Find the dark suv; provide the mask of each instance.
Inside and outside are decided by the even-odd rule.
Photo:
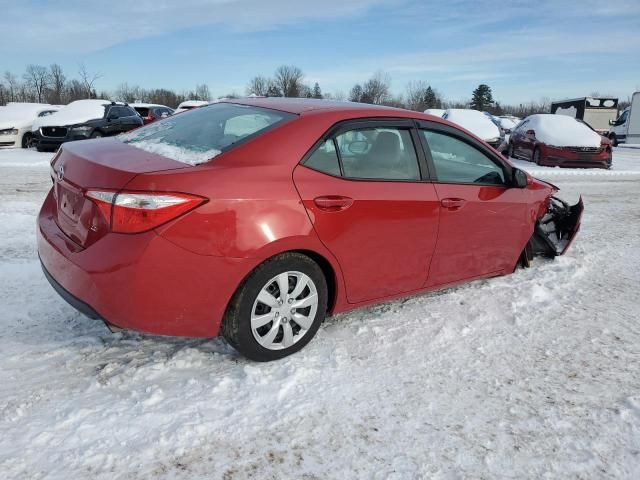
[[[41,127],[34,134],[35,143],[38,151],[55,150],[64,142],[115,135],[128,131],[143,125],[143,121],[139,114],[127,104],[96,100],[79,100],[68,105],[48,118],[45,122],[41,122]]]

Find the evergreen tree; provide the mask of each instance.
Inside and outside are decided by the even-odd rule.
[[[313,91],[313,98],[318,99],[322,99],[323,97],[318,81],[314,84]]]
[[[488,85],[484,84],[480,84],[473,92],[472,96],[471,105],[472,108],[480,111],[484,111],[494,103],[492,95],[491,89]]]

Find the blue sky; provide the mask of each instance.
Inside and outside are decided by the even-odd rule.
[[[62,65],[68,76],[75,77],[80,61],[91,71],[103,72],[96,89],[109,91],[124,82],[149,88],[193,89],[197,83],[207,83],[215,96],[232,92],[243,93],[248,80],[256,74],[270,75],[279,64],[293,64],[302,68],[309,84],[318,81],[324,91],[347,93],[354,83],[364,81],[379,69],[391,75],[393,93],[404,93],[409,80],[427,80],[447,99],[467,99],[479,82],[491,85],[495,98],[504,103],[525,102],[547,97],[552,99],[581,96],[597,92],[625,98],[640,87],[640,0],[525,1],[451,0],[297,0],[112,0],[106,2],[90,0],[26,0],[4,3],[0,20],[0,71],[22,72],[27,63]]]

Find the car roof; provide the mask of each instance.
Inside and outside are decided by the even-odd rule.
[[[407,112],[419,116],[423,116],[418,112],[391,107],[363,103],[318,99],[274,97],[245,97],[247,98],[226,99],[221,102],[254,106],[268,108],[295,114],[302,114],[306,112],[317,111],[321,110],[328,111],[340,111],[344,112],[358,110],[378,111],[385,115],[395,115],[402,111],[402,116],[406,116]]]

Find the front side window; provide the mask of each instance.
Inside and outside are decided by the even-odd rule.
[[[118,137],[124,142],[138,148],[165,156],[188,164],[195,165],[209,161],[226,149],[250,136],[257,135],[278,123],[296,117],[292,114],[258,107],[227,103],[216,103],[166,118],[122,135]]]
[[[370,128],[353,130],[340,134],[336,138],[345,177],[361,179],[410,180],[419,180],[420,176],[417,157],[409,130],[392,128]]]
[[[470,184],[468,183],[505,185],[505,175],[502,168],[481,151],[460,139],[443,133],[426,130],[421,130],[427,142],[435,169],[436,178],[440,182]]]

